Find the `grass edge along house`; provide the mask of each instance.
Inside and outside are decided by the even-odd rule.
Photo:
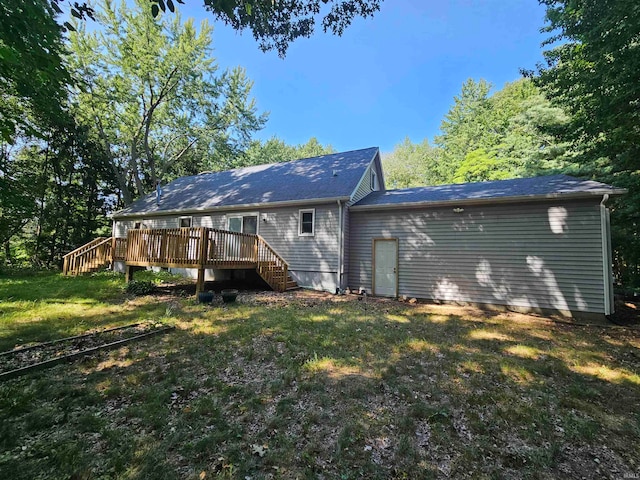
[[[198,289],[202,289],[205,281],[224,278],[232,270],[256,269],[271,287],[281,291],[299,286],[330,291],[347,288],[389,298],[404,295],[432,300],[508,306],[514,309],[576,315],[607,315],[613,313],[613,292],[608,197],[626,192],[611,186],[562,175],[392,190],[386,190],[378,148],[370,148],[281,163],[255,166],[180,178],[113,214],[113,237],[97,240],[65,256],[65,273],[79,273],[112,263],[115,269],[126,270],[136,266],[162,266],[197,278]]]

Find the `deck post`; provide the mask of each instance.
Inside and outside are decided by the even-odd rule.
[[[111,269],[114,270],[115,268],[115,263],[114,258],[116,254],[116,243],[117,243],[115,235],[114,234],[111,238],[111,246],[110,257],[109,259],[111,263]]]
[[[129,265],[126,265],[125,268],[125,282],[128,283],[132,280],[133,280],[133,276],[134,272],[133,266]]]
[[[206,263],[207,253],[207,239],[208,241],[207,229],[204,227],[200,227],[200,241],[199,264],[198,273],[196,287],[196,295],[204,290],[205,275],[205,271],[204,267]]]
[[[197,295],[204,290],[205,270],[204,268],[198,268],[198,272],[196,286],[196,295]]]
[[[280,291],[285,292],[286,290],[287,281],[288,273],[288,267],[286,263],[283,267],[283,273],[282,286],[282,290]]]

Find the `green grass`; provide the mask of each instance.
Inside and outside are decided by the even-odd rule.
[[[516,314],[489,314],[470,309],[369,301],[305,294],[287,300],[278,295],[227,306],[202,306],[187,298],[126,296],[120,276],[108,275],[70,278],[46,274],[0,278],[0,349],[149,318],[175,325],[177,331],[73,364],[63,365],[0,384],[0,478],[169,478],[381,478],[589,478],[638,474],[640,453],[640,420],[639,331],[570,326]]]

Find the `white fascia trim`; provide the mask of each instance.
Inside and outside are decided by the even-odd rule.
[[[177,209],[162,211],[152,211],[120,214],[116,212],[108,216],[115,220],[120,219],[159,216],[186,215],[203,214],[210,212],[243,210],[252,209],[265,209],[281,207],[326,204],[334,203],[338,201],[347,201],[350,197],[346,197],[325,198],[317,199],[299,200],[263,203],[257,203],[227,206],[221,206],[202,208],[183,209],[181,210]]]
[[[438,201],[407,202],[390,204],[366,205],[360,205],[356,204],[350,207],[350,209],[360,211],[426,207],[430,208],[435,207],[457,205],[475,205],[540,201],[557,199],[564,200],[599,197],[605,194],[612,195],[620,195],[628,192],[624,189],[614,189],[613,190],[586,192],[567,193],[536,195],[515,196],[494,198],[478,199],[465,199]]]

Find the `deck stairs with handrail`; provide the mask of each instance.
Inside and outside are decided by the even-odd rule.
[[[233,269],[255,269],[262,279],[273,289],[280,292],[298,288],[298,284],[290,277],[288,263],[259,235],[240,233],[203,227],[188,227],[169,229],[138,229],[128,230],[126,238],[100,237],[73,251],[64,256],[63,273],[75,275],[94,271],[112,265],[116,260],[125,262],[127,282],[131,279],[134,267],[153,266],[175,268],[198,268],[197,292],[204,288],[204,270],[211,268],[224,270]]]

